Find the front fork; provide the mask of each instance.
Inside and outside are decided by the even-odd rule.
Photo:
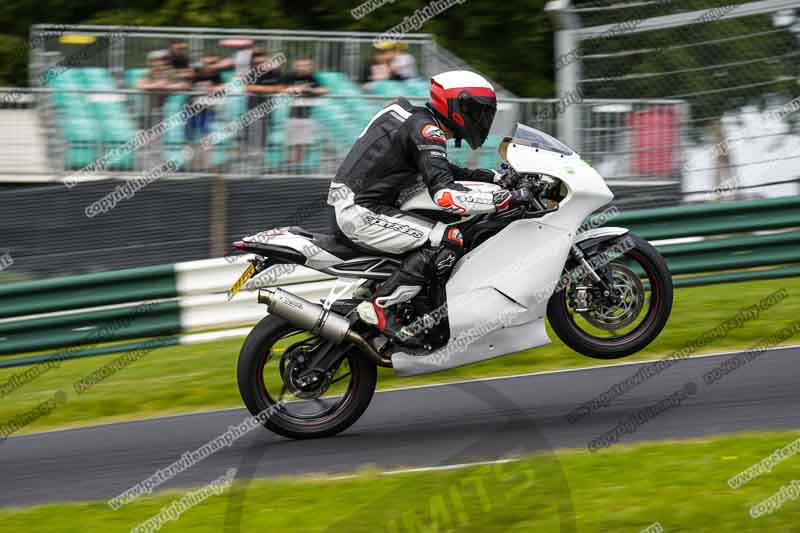
[[[589,262],[586,258],[586,256],[579,246],[574,243],[571,247],[570,255],[579,267],[575,270],[582,270],[580,277],[574,275],[575,271],[569,273],[571,281],[577,283],[571,296],[574,303],[574,310],[578,313],[584,313],[591,310],[589,299],[590,291],[597,290],[605,301],[613,299],[613,292],[611,289],[611,281],[600,275]],[[583,282],[589,277],[591,280],[592,284],[588,286]],[[609,271],[604,266],[603,271]]]

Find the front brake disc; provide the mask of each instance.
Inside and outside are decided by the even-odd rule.
[[[611,263],[608,267],[611,271],[613,281],[612,288],[615,304],[610,304],[595,298],[593,308],[588,312],[582,315],[592,326],[608,331],[615,331],[623,328],[634,322],[644,306],[645,294],[644,287],[639,278],[630,268],[618,263]]]

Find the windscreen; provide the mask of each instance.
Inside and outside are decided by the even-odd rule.
[[[553,137],[543,132],[520,123],[517,124],[510,140],[514,143],[551,151],[566,155],[572,155],[573,151],[568,147]]]

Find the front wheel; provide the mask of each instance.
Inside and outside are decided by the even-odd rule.
[[[297,439],[326,437],[339,433],[357,421],[369,405],[374,393],[377,377],[376,365],[352,349],[345,353],[340,362],[327,372],[308,371],[307,363],[312,360],[315,350],[322,346],[323,340],[295,327],[280,317],[270,315],[261,320],[247,337],[239,355],[238,366],[238,383],[241,396],[250,413],[259,417],[266,428],[285,437]]]
[[[601,261],[593,261],[599,254],[585,258],[591,263],[597,263],[596,271],[607,284],[603,287],[589,276],[572,276],[567,286],[553,294],[548,302],[547,315],[552,328],[564,343],[581,354],[598,359],[617,359],[640,351],[656,338],[665,326],[672,308],[673,290],[671,274],[663,258],[655,248],[644,239],[629,233],[608,244],[605,250],[625,250],[623,254],[603,265]]]

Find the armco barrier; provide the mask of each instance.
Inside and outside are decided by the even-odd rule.
[[[143,345],[141,339],[160,337],[164,346],[180,343],[178,333],[252,325],[265,315],[264,306],[257,303],[255,288],[261,283],[254,279],[233,300],[228,301],[226,290],[244,269],[244,256],[234,261],[216,259],[0,286],[0,356],[61,348],[61,352],[0,361],[0,368],[61,359],[84,357],[135,349]],[[641,210],[622,213],[609,221],[610,225],[628,227],[638,235],[653,241],[667,260],[677,287],[796,276],[800,275],[800,197],[765,199],[703,205]],[[331,278],[301,266],[272,282],[311,300],[323,297],[334,284]],[[672,244],[658,240],[682,238],[687,242]],[[137,342],[111,346],[106,343],[132,340]]]
[[[5,318],[118,304],[173,297],[177,296],[176,290],[175,271],[173,265],[129,269],[104,273],[74,276],[0,286],[0,318]]]
[[[253,324],[265,315],[265,307],[256,301],[256,289],[262,283],[254,279],[232,300],[228,299],[227,290],[245,268],[245,256],[239,256],[235,262],[223,258],[81,276],[73,276],[43,281],[0,286],[0,304],[6,314],[6,305],[20,312],[16,317],[0,319],[0,356],[61,348],[58,352],[0,361],[0,368],[45,362],[56,359],[70,359],[152,348],[153,343],[141,339],[160,337],[159,347],[180,344],[179,332],[212,330]],[[298,267],[273,282],[303,297],[314,300],[325,296],[333,285],[333,279],[303,267]],[[108,345],[130,339],[138,339],[132,343]],[[51,310],[46,307],[48,300],[54,304]]]
[[[652,241],[690,237],[697,238],[695,242],[659,245],[658,249],[666,259],[678,287],[796,276],[800,274],[800,198],[795,196],[770,199],[763,199],[631,211],[622,213],[613,219],[609,224],[629,228],[638,235]],[[773,231],[767,234],[751,233]]]

